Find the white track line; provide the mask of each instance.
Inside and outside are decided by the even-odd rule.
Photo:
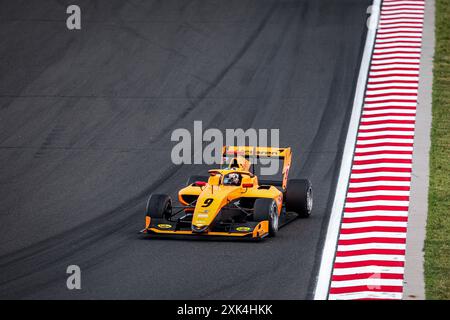
[[[314,298],[316,300],[327,300],[333,265],[339,231],[350,174],[354,149],[355,147],[358,128],[364,98],[365,90],[370,64],[371,57],[374,45],[380,10],[380,0],[373,0],[372,10],[369,27],[359,73],[357,83],[353,105],[346,141],[343,152],[339,176],[336,188],[335,196],[328,225],[327,234],[324,245]]]

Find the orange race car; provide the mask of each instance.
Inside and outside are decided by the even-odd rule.
[[[279,227],[298,217],[310,217],[313,202],[312,185],[308,179],[287,179],[291,162],[291,148],[247,147],[232,146],[223,148],[223,162],[220,169],[209,170],[209,176],[193,176],[188,180],[187,185],[178,192],[178,199],[182,206],[174,206],[170,197],[164,194],[153,194],[149,197],[146,208],[145,227],[141,232],[150,235],[163,235],[168,236],[181,235],[201,238],[218,236],[223,237],[258,239],[276,235]],[[281,181],[271,180],[259,180],[254,173],[254,165],[250,162],[254,158],[265,158],[283,160]]]

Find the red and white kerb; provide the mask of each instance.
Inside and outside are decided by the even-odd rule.
[[[381,7],[379,27],[372,56],[362,115],[359,126],[355,151],[351,172],[329,292],[329,299],[402,299],[406,238],[412,163],[415,118],[417,101],[422,32],[425,0],[384,0]]]

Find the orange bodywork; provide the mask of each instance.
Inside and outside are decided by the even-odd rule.
[[[250,198],[254,199],[265,198],[273,199],[276,203],[278,211],[278,215],[280,215],[283,207],[283,191],[286,187],[287,180],[291,159],[291,153],[290,148],[238,147],[224,147],[223,152],[224,157],[232,157],[228,167],[219,169],[209,170],[209,178],[207,183],[194,183],[178,191],[178,201],[185,206],[190,206],[189,199],[196,199],[195,206],[186,207],[185,212],[193,213],[192,220],[192,228],[200,230],[213,224],[216,218],[223,208],[232,202],[245,198]],[[251,164],[248,159],[253,156],[256,157],[277,158],[283,160],[283,166],[282,170],[283,178],[281,184],[282,190],[274,186],[270,185],[261,186],[258,181],[258,177],[249,171]],[[269,226],[268,221],[262,221],[252,228],[240,227],[244,232],[216,232],[212,230],[206,232],[201,235],[207,235],[228,236],[261,238],[268,234],[269,230]],[[162,229],[155,227],[150,227],[150,217],[146,222],[146,228],[153,233],[160,234],[181,234],[186,235],[193,234],[195,231],[185,230]],[[236,173],[240,175],[241,180],[239,185],[228,185],[224,184],[224,177],[232,173]]]

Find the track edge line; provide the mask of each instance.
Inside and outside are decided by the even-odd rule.
[[[345,201],[352,164],[363,103],[369,71],[372,54],[374,46],[381,6],[381,0],[373,0],[372,9],[369,28],[367,32],[366,40],[359,72],[353,105],[345,144],[343,152],[337,185],[330,216],[325,240],[323,248],[321,261],[314,294],[314,300],[327,300],[331,279],[331,275],[336,252],[338,236],[343,213],[343,209]]]

